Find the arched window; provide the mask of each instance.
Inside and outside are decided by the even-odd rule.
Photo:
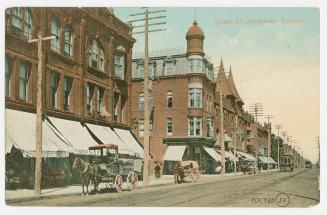
[[[32,16],[30,10],[26,8],[24,11],[24,37],[28,39],[32,39]]]
[[[172,108],[173,102],[173,95],[171,91],[168,91],[167,94],[167,106],[168,108]]]
[[[70,27],[66,27],[64,33],[64,53],[68,55],[72,56],[73,40],[73,31],[71,27],[69,26]]]
[[[144,94],[142,91],[139,95],[139,110],[144,110]]]
[[[53,18],[51,24],[51,35],[55,37],[55,39],[52,39],[51,42],[51,48],[54,50],[60,50],[60,23],[58,19],[57,18]]]
[[[19,34],[21,31],[21,12],[20,8],[16,7],[14,8],[12,8],[12,15],[11,19],[12,29],[14,32]]]
[[[104,71],[104,52],[102,47],[100,43],[96,40],[92,40],[90,44],[89,62],[89,66],[90,66],[97,69],[97,70]]]

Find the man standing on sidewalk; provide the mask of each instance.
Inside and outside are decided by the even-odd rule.
[[[159,180],[161,176],[161,171],[160,173],[161,169],[159,164],[157,161],[157,163],[154,170],[155,170],[155,179],[158,180]]]

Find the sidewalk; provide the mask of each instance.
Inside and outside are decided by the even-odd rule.
[[[68,195],[77,195],[81,194],[81,189],[82,191],[81,185],[72,185],[70,186],[47,189],[43,189],[41,192],[41,197],[59,196]],[[36,198],[32,189],[19,189],[15,190],[5,190],[5,200],[16,200],[32,198]],[[159,180],[155,180],[154,176],[150,176],[150,181],[148,185],[144,185],[142,180],[138,182],[138,188],[153,186],[157,186],[172,185],[174,184],[174,179],[173,175],[163,175]],[[222,178],[221,175],[200,175],[200,181],[206,181],[217,180],[218,178]],[[225,177],[229,177],[242,176],[244,173],[239,172],[235,174],[233,173],[226,173]],[[128,185],[124,182],[123,187],[124,190],[128,190]],[[267,171],[268,170],[260,172],[263,173],[274,172],[277,170],[273,170]]]

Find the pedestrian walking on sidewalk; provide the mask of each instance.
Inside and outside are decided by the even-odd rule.
[[[157,163],[154,169],[155,171],[155,179],[158,180],[159,180],[161,176],[161,171],[160,173],[161,170],[160,165]]]

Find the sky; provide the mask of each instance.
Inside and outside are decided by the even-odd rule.
[[[153,27],[149,29],[166,28],[166,31],[150,33],[149,38],[149,46],[150,56],[152,51],[170,49],[177,49],[185,53],[186,44],[185,35],[195,18],[205,34],[204,48],[205,55],[217,67],[222,57],[226,70],[231,66],[235,83],[239,93],[245,102],[244,109],[249,111],[249,106],[253,103],[258,102],[262,103],[264,108],[264,114],[274,115],[272,122],[273,132],[277,134],[275,124],[282,124],[283,129],[292,140],[296,140],[299,148],[303,149],[305,157],[313,161],[317,160],[318,152],[315,137],[320,135],[320,47],[319,10],[315,8],[196,8],[174,8],[150,8],[149,10],[167,9],[166,13],[159,13],[154,16],[167,15],[164,20],[150,21],[153,22],[166,21],[167,25]],[[141,12],[142,8],[114,8],[115,15],[124,21],[131,20],[128,15]],[[134,53],[144,52],[144,34],[135,34],[134,38],[137,40],[133,48]],[[261,117],[258,121],[267,122],[267,118]]]

